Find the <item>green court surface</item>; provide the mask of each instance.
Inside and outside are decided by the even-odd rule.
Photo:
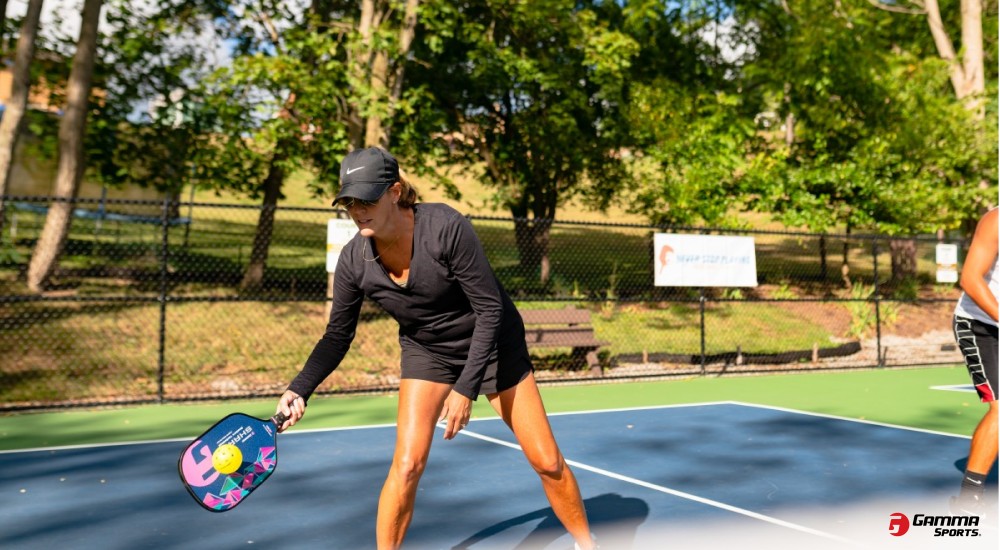
[[[550,413],[725,401],[751,403],[969,436],[986,410],[974,392],[934,389],[941,386],[967,386],[970,382],[964,366],[946,367],[868,370],[847,372],[821,372],[716,378],[709,377],[643,382],[598,382],[563,386],[542,385],[543,398]],[[111,443],[195,437],[224,415],[237,411],[265,418],[274,413],[275,399],[227,401],[209,404],[169,404],[87,410],[18,413],[0,416],[0,450]],[[362,397],[316,396],[310,402],[306,417],[292,430],[394,423],[396,400],[395,394]],[[473,418],[495,415],[483,397],[474,406]]]

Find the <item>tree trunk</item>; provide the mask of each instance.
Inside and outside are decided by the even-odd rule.
[[[371,48],[372,38],[382,14],[376,10],[376,0],[362,0],[360,15],[358,23],[358,32],[361,38],[361,44],[348,50],[348,62],[353,81],[358,85],[366,81],[371,71],[372,59]],[[368,130],[367,122],[361,105],[356,103],[351,106],[347,119],[349,141],[352,148],[362,148],[366,146]]]
[[[258,290],[262,287],[273,229],[277,203],[280,196],[284,178],[284,170],[282,166],[286,145],[280,141],[276,146],[276,151],[271,161],[268,174],[264,183],[264,193],[263,202],[256,229],[254,241],[249,262],[240,286],[241,290],[248,291]]]
[[[363,114],[360,105],[355,105],[348,119],[349,140],[354,147],[389,146],[391,139],[386,123],[392,119],[396,105],[402,94],[405,59],[415,38],[419,0],[405,0],[403,21],[399,33],[399,48],[394,59],[390,59],[389,54],[385,49],[377,49],[374,36],[388,17],[389,10],[381,0],[362,0],[358,31],[361,37],[361,44],[349,60],[355,80],[367,84],[369,109]]]
[[[924,4],[928,25],[938,52],[939,56],[950,64],[950,80],[957,99],[967,99],[965,107],[976,112],[980,117],[984,116],[982,95],[985,91],[983,38],[982,33],[982,9],[981,0],[961,0],[961,37],[962,61],[958,60],[952,41],[945,28],[940,12],[938,0],[925,0]]]
[[[786,146],[790,149],[794,146],[795,140],[795,116],[791,109],[791,86],[789,82],[784,82],[783,103],[785,104],[786,114],[784,125],[785,127],[785,140]]]
[[[54,195],[60,199],[52,204],[30,262],[27,277],[28,288],[33,292],[40,292],[48,285],[62,252],[69,229],[72,211],[84,170],[84,140],[89,97],[91,90],[100,15],[103,0],[85,0],[82,15],[80,33],[66,90],[66,108],[58,131],[59,154]]]
[[[982,26],[982,9],[981,0],[961,0],[961,39],[963,55],[963,68],[965,92],[965,97],[969,98],[965,106],[976,112],[980,118],[985,116],[984,105],[985,79],[984,52]]]
[[[386,52],[382,50],[372,53],[372,62],[370,84],[375,101],[385,99],[384,116],[374,113],[370,114],[366,121],[365,146],[380,146],[388,148],[391,140],[390,129],[384,125],[386,121],[391,121],[395,111],[395,107],[401,97],[403,86],[405,60],[415,36],[419,0],[406,0],[404,11],[404,19],[399,34],[399,50],[393,63],[394,67],[390,68],[390,60]]]
[[[910,277],[915,277],[917,273],[916,241],[912,239],[890,239],[889,244],[891,255],[891,277],[893,282],[898,282]]]
[[[849,241],[851,232],[851,227],[849,222],[845,230],[845,239],[843,243],[842,254],[842,261],[841,274],[845,287],[849,289],[853,286],[850,277],[850,268],[849,259],[850,245]]]
[[[0,0],[0,29],[3,29],[6,19],[7,0]],[[0,32],[0,40],[4,39],[2,32]]]
[[[551,219],[537,219],[515,218],[515,239],[519,255],[519,268],[526,274],[534,274],[537,270],[539,274],[539,280],[542,285],[546,285],[551,275],[551,267],[548,253],[550,237]]]
[[[369,77],[370,92],[372,96],[372,103],[377,104],[382,97],[387,99],[388,63],[388,57],[384,51],[373,52],[373,59]],[[365,147],[378,146],[388,148],[388,138],[387,133],[383,127],[383,117],[376,111],[369,113],[365,121],[365,132],[364,143]]]
[[[418,11],[420,0],[406,0],[404,11],[404,20],[400,32],[400,45],[399,58],[394,70],[391,96],[394,101],[398,101],[401,97],[404,74],[404,61],[412,46],[416,31]]]
[[[18,39],[12,74],[11,96],[6,104],[0,124],[0,230],[2,230],[5,218],[5,202],[3,198],[8,192],[11,169],[25,114],[30,86],[30,67],[35,51],[35,41],[38,29],[43,0],[30,0],[27,8]],[[2,3],[0,14],[5,13],[6,2]]]

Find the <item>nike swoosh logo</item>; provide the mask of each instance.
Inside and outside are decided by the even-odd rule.
[[[347,175],[348,175],[356,171],[363,169],[365,167],[361,166],[363,167],[359,167],[351,168],[347,169],[346,174]]]

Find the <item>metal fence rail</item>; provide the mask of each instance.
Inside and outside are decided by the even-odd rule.
[[[38,296],[27,291],[24,275],[51,201],[49,197],[4,197],[8,213],[0,240],[0,411],[83,405],[213,399],[278,394],[299,369],[326,324],[329,276],[325,270],[326,221],[341,214],[331,209],[277,208],[262,286],[241,286],[250,257],[261,207],[230,204],[78,199],[67,243],[50,290]],[[514,219],[470,217],[501,281],[521,308],[560,308],[569,305],[590,310],[597,337],[612,343],[600,351],[605,379],[924,365],[961,362],[950,332],[951,311],[959,291],[951,284],[935,284],[934,248],[941,241],[931,236],[894,237],[914,250],[915,275],[892,277],[889,237],[881,235],[845,235],[555,221],[547,224],[549,233],[529,241],[546,248],[518,248]],[[666,288],[653,286],[652,239],[656,232],[751,235],[755,238],[758,288]],[[353,352],[320,388],[321,392],[392,391],[398,384],[398,349],[395,323],[374,306],[365,306]],[[569,349],[536,352],[537,376],[544,384],[595,378],[572,362]],[[524,219],[522,229],[530,232],[532,223]]]

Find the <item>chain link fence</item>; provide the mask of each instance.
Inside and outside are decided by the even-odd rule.
[[[75,200],[71,227],[51,288],[39,295],[28,292],[25,275],[52,201],[51,197],[7,197],[0,244],[0,410],[278,395],[299,369],[324,329],[329,305],[325,250],[328,219],[345,215],[335,210],[163,201]],[[501,281],[521,309],[588,309],[596,337],[608,343],[599,350],[599,373],[578,366],[571,349],[532,349],[541,383],[827,369],[915,366],[962,362],[951,335],[951,313],[959,292],[954,284],[936,284],[935,246],[943,241],[966,247],[961,239],[828,234],[568,222],[537,223],[490,217],[470,217]],[[759,285],[752,288],[661,288],[653,285],[653,236],[657,232],[753,236]],[[398,385],[399,361],[396,324],[377,307],[366,303],[351,354],[318,391],[326,393],[393,391]],[[259,281],[246,276],[265,250],[267,267]],[[262,241],[256,228],[273,217],[273,231]],[[907,261],[892,262],[893,248],[910,252],[897,255]]]

